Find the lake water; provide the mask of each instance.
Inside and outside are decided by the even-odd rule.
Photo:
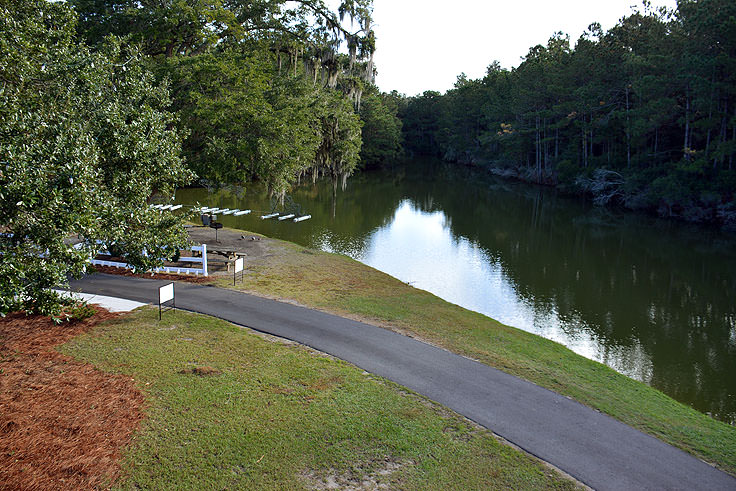
[[[736,423],[736,237],[706,228],[595,207],[580,200],[559,196],[554,190],[499,179],[477,171],[429,162],[419,162],[390,171],[368,172],[353,176],[334,201],[330,182],[307,183],[294,190],[283,206],[272,203],[260,188],[217,190],[179,189],[175,202],[254,210],[253,214],[240,217],[219,216],[225,226],[245,229],[327,251],[345,254],[446,300],[487,315],[502,322],[562,343],[576,352],[659,389],[678,400],[732,424]],[[273,210],[313,215],[305,222],[261,220],[260,215]]]

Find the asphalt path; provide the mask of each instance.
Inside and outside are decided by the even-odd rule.
[[[175,283],[175,307],[213,316],[266,333],[296,341],[349,362],[367,371],[389,379],[447,407],[487,428],[528,452],[559,468],[592,488],[601,490],[678,489],[736,490],[736,479],[684,452],[563,396],[475,361],[375,326],[285,303],[218,288],[187,283]],[[157,305],[159,287],[170,282],[110,275],[95,274],[71,283],[71,290],[120,297]]]

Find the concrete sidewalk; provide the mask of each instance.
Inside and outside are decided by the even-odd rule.
[[[106,309],[111,312],[127,312],[148,304],[121,298],[80,292],[71,292],[63,290],[53,290],[58,293],[69,296],[76,299],[84,301],[88,303],[97,305]]]
[[[260,331],[296,341],[345,360],[366,370],[391,380],[448,407],[493,431],[528,452],[550,463],[591,487],[602,490],[681,489],[736,490],[736,479],[684,452],[565,397],[480,363],[378,327],[292,305],[219,288],[183,283],[175,283],[176,307],[214,316]],[[170,282],[97,274],[72,283],[72,288],[92,293],[123,297],[141,302],[155,302],[158,297],[158,287]]]

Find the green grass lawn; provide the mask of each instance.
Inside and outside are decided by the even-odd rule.
[[[320,354],[301,346],[268,338],[211,317],[175,311],[166,313],[160,322],[156,309],[144,308],[105,324],[61,347],[64,352],[106,371],[131,375],[146,396],[146,419],[124,458],[124,476],[117,486],[124,489],[324,489],[327,484],[361,489],[381,484],[393,489],[571,489],[576,485],[532,458],[497,441],[490,432],[433,403],[344,362]]]
[[[472,358],[573,398],[630,425],[683,449],[736,475],[736,428],[713,419],[670,398],[657,390],[624,376],[601,364],[576,354],[562,345],[500,323],[487,317],[449,303],[425,291],[416,289],[392,277],[344,256],[311,250],[287,242],[277,241],[271,253],[266,257],[246,261],[246,278],[236,288],[271,297],[293,300],[307,306],[370,322],[429,342]],[[217,286],[233,288],[232,279],[221,278],[216,281]]]

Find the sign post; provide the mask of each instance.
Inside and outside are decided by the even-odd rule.
[[[236,279],[237,273],[241,273],[241,281],[243,281],[244,273],[244,259],[243,257],[239,257],[235,260],[233,272],[234,270],[233,277],[233,286],[235,286]]]
[[[159,288],[159,320],[162,320],[163,304],[170,301],[172,302],[172,306],[168,309],[175,308],[174,289],[174,284],[173,282]]]

